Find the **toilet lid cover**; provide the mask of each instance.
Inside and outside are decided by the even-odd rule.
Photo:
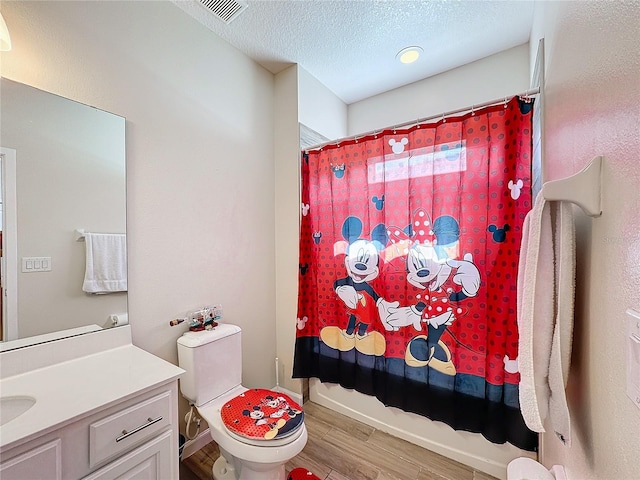
[[[228,401],[221,407],[221,416],[224,426],[232,433],[251,440],[271,440],[285,437],[292,434],[303,424],[304,414],[301,407],[289,397],[282,393],[264,389],[250,389]]]

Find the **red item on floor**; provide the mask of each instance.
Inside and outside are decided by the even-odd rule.
[[[290,472],[286,480],[320,480],[320,478],[312,473],[306,469],[302,468],[296,468]]]

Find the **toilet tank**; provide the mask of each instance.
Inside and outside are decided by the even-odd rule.
[[[194,332],[190,331],[183,334],[177,341],[179,366],[187,372],[180,379],[180,389],[183,396],[196,406],[200,406],[242,384],[242,363],[241,330],[238,326],[220,323],[213,330]]]

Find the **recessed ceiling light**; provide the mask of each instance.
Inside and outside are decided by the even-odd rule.
[[[420,55],[423,51],[422,47],[416,46],[411,46],[405,48],[401,50],[397,53],[396,58],[402,63],[408,64],[417,61]]]

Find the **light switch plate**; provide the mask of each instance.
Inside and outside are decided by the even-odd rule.
[[[22,273],[42,272],[51,271],[51,257],[22,257]]]
[[[626,354],[627,388],[627,394],[636,406],[640,409],[640,313],[631,309],[627,309],[627,315],[626,346],[627,350]]]

